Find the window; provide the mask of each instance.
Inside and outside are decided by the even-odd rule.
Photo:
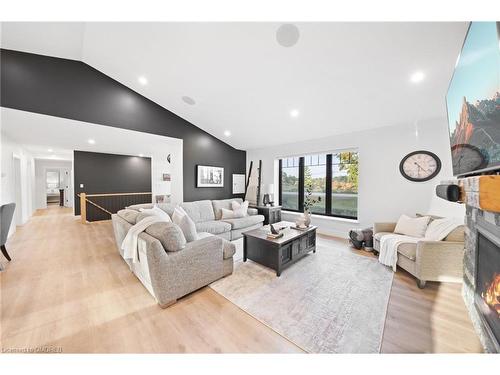
[[[331,214],[334,216],[349,217],[357,217],[357,204],[358,182],[358,157],[356,152],[342,152],[340,153],[332,154],[332,163],[331,167],[332,171],[331,186],[332,184],[331,199]]]
[[[280,167],[281,185],[280,193],[281,199],[281,204],[284,209],[299,211],[299,157],[293,157],[291,158],[285,158],[280,161],[281,169]]]
[[[304,165],[304,202],[307,202],[307,198],[309,197],[313,203],[310,209],[312,213],[326,214],[325,202],[326,194],[326,154],[320,155],[311,155],[305,156]]]
[[[308,155],[300,157],[292,157],[279,159],[279,168],[280,177],[279,186],[279,200],[284,210],[303,212],[304,208],[310,207],[310,211],[316,214],[357,219],[358,171],[358,152],[347,152]]]

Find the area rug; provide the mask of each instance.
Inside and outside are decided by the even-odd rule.
[[[315,353],[378,353],[380,349],[393,275],[390,269],[382,265],[376,259],[354,254],[344,244],[318,237],[317,242],[317,251],[306,256],[282,272],[281,276],[277,278],[274,271],[251,261],[242,262],[242,240],[236,241],[235,267],[233,274],[211,284],[211,288],[266,325],[308,352]]]

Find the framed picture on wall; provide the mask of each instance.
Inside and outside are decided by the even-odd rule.
[[[245,192],[245,182],[246,177],[245,174],[233,174],[232,177],[233,186],[232,191],[233,194],[244,194]]]
[[[224,168],[222,167],[211,166],[197,165],[197,183],[196,187],[224,187]]]

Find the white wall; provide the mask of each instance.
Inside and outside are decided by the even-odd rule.
[[[152,198],[154,203],[156,195],[170,195],[170,199],[172,203],[178,203],[182,202],[183,196],[183,177],[182,142],[171,142],[160,150],[155,150],[151,156],[152,180]],[[163,173],[167,173],[171,175],[171,181],[163,181]],[[169,154],[171,159],[170,163],[166,160]]]
[[[70,173],[70,183],[71,183],[65,198],[65,206],[69,207],[73,207],[73,198],[72,187],[73,183],[72,170],[72,161],[62,160],[35,159],[35,209],[42,209],[47,208],[46,178],[46,170],[57,170],[60,172],[60,176],[68,170]]]
[[[15,215],[11,227],[9,236],[15,231],[15,226],[24,224],[32,214],[34,210],[33,206],[34,186],[34,160],[31,154],[20,145],[13,141],[2,133],[1,142],[1,195],[0,200],[2,204],[16,202],[15,170],[14,169],[14,158],[20,159],[20,195],[22,202],[21,207],[17,206]],[[17,212],[19,220],[16,224],[15,220]]]
[[[432,213],[438,215],[464,217],[464,206],[436,198],[434,188],[441,181],[453,178],[446,120],[442,119],[412,124],[387,127],[297,143],[247,151],[247,162],[262,160],[262,183],[274,183],[276,198],[278,185],[277,159],[281,157],[347,149],[358,149],[359,156],[358,222],[313,216],[312,223],[318,225],[321,232],[346,237],[350,228],[372,226],[375,221],[395,221],[403,213],[410,215],[417,213]],[[420,149],[431,151],[438,155],[442,162],[442,166],[440,174],[430,181],[417,183],[406,180],[399,172],[399,162],[408,153]],[[286,214],[282,215],[285,220],[294,220],[297,214]]]
[[[0,114],[2,118],[2,130],[3,134],[25,145],[37,159],[48,159],[53,154],[62,159],[67,159],[72,157],[73,150],[108,153],[126,155],[142,155],[152,158],[152,195],[171,195],[172,202],[183,202],[183,143],[182,139],[173,138],[90,123],[6,108],[1,108]],[[171,181],[167,183],[161,180],[163,173],[171,173]],[[86,141],[90,138],[94,139],[96,143],[90,144]],[[169,164],[166,157],[171,154],[171,161]],[[41,203],[40,196],[37,200],[39,208]],[[49,153],[48,149],[53,149]]]

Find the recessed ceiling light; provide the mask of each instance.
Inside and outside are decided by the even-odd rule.
[[[415,71],[410,77],[410,81],[413,83],[417,83],[421,82],[425,78],[425,74],[421,71]]]
[[[140,76],[138,79],[139,83],[143,85],[147,85],[148,83],[148,81],[146,77],[144,76]]]
[[[290,116],[294,118],[298,117],[299,115],[299,111],[296,109],[290,111]]]
[[[88,143],[91,144],[95,144],[96,143],[94,139],[88,139]]]
[[[227,130],[225,132],[224,130],[224,135],[227,137],[231,136],[231,132]]]
[[[284,47],[289,47],[293,46],[298,42],[300,35],[299,29],[293,24],[283,24],[277,29],[276,34],[276,39],[279,44]]]
[[[182,96],[181,100],[182,99],[186,104],[192,105],[195,105],[196,103],[196,102],[192,97],[186,96]]]
[[[53,152],[53,149],[50,148],[46,151],[50,152]]]

